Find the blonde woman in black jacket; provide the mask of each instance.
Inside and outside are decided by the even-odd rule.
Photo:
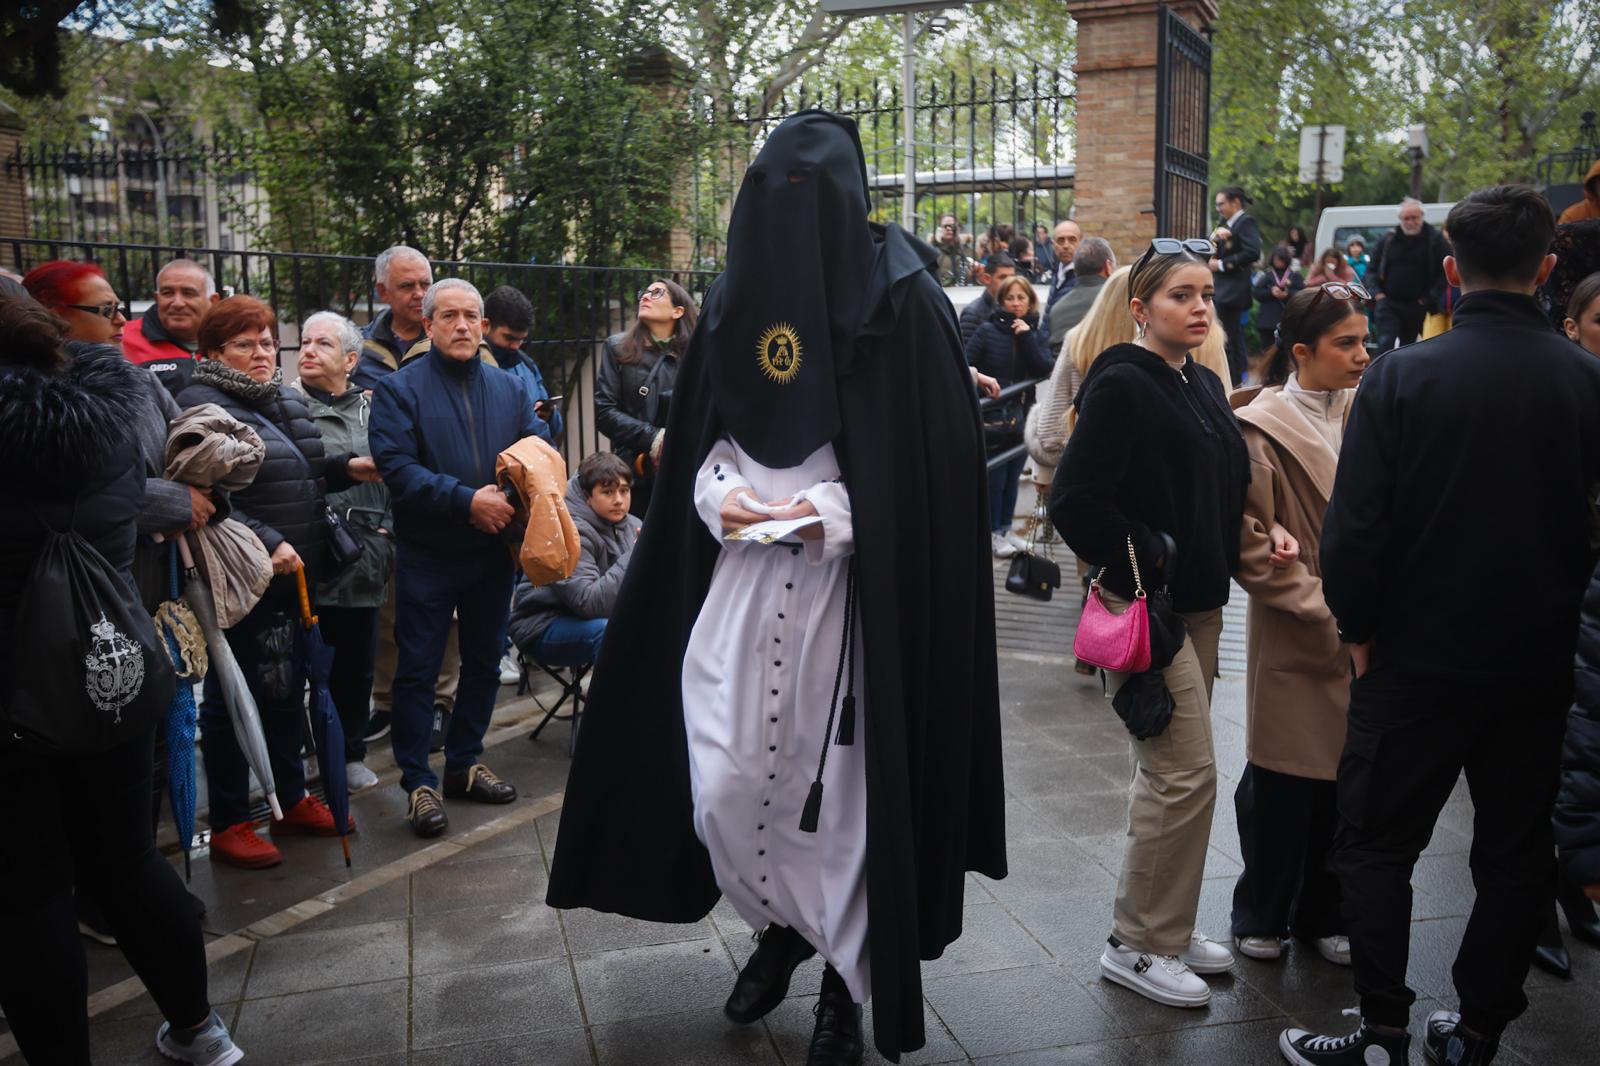
[[[1228,948],[1196,932],[1195,925],[1216,794],[1216,778],[1209,703],[1230,576],[1238,565],[1240,523],[1249,470],[1246,450],[1219,378],[1190,357],[1212,329],[1211,243],[1158,239],[1130,271],[1130,311],[1137,324],[1137,342],[1114,346],[1097,357],[1076,395],[1078,417],[1052,484],[1050,515],[1069,546],[1099,570],[1106,604],[1120,613],[1136,594],[1133,556],[1144,588],[1170,587],[1173,607],[1187,622],[1187,638],[1161,677],[1176,707],[1160,734],[1132,742],[1137,771],[1131,787],[1130,822],[1111,935],[1100,961],[1102,975],[1157,1002],[1178,1007],[1203,1007],[1209,1000],[1209,986],[1195,974],[1224,973],[1234,961]],[[1114,693],[1130,680],[1128,675],[1108,674],[1107,686]]]

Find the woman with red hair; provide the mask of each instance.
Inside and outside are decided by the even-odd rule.
[[[92,263],[54,260],[37,266],[23,278],[23,285],[34,299],[68,323],[68,340],[111,345],[121,350],[123,330],[127,322],[119,300],[100,267]]]
[[[378,480],[373,459],[346,454],[326,456],[319,431],[299,393],[283,388],[273,310],[259,299],[240,294],[211,305],[199,323],[197,363],[192,381],[178,397],[182,409],[214,403],[259,434],[266,454],[252,484],[231,494],[232,516],[253,529],[271,555],[274,578],[255,608],[225,634],[258,706],[284,817],[271,826],[274,838],[293,834],[336,835],[339,831],[326,804],[306,791],[302,756],[305,678],[294,653],[299,611],[295,571],[303,566],[312,588],[325,569],[325,492],[351,487],[355,480]],[[247,868],[264,868],[282,862],[278,847],[258,837],[250,814],[248,767],[233,732],[215,673],[207,676],[200,716],[210,810],[212,859]]]

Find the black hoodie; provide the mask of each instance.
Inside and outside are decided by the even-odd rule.
[[[1249,481],[1248,453],[1218,377],[1189,358],[1180,372],[1154,353],[1131,343],[1109,348],[1094,361],[1077,394],[1078,419],[1053,480],[1049,516],[1074,552],[1095,567],[1106,566],[1105,585],[1120,596],[1132,596],[1134,585],[1125,539],[1131,536],[1146,589],[1169,582],[1175,609],[1183,613],[1216,609],[1228,601],[1230,576],[1237,565],[1244,494]],[[1176,541],[1176,557],[1161,570],[1155,562],[1164,555],[1162,532]]]

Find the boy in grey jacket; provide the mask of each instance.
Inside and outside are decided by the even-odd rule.
[[[565,502],[579,534],[582,555],[571,577],[537,588],[520,578],[516,587],[509,626],[510,635],[518,647],[536,661],[556,667],[592,663],[596,657],[642,522],[630,514],[632,472],[621,458],[608,452],[592,454],[580,464],[578,474],[570,480]]]

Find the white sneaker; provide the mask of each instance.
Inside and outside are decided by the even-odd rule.
[[[1139,952],[1127,946],[1108,943],[1101,956],[1100,965],[1103,976],[1156,1002],[1175,1007],[1196,1008],[1209,1003],[1210,991],[1206,983],[1193,973],[1180,958],[1173,956],[1158,956]]]
[[[347,784],[349,793],[353,795],[366,791],[378,785],[379,781],[377,775],[360,761],[346,763]]]
[[[1006,533],[1004,539],[1018,551],[1026,550],[1028,546],[1027,541],[1021,537],[1013,530]]]
[[[517,683],[521,677],[521,670],[515,650],[510,650],[504,655],[500,663],[500,684],[504,685]]]
[[[1261,960],[1276,960],[1281,958],[1283,949],[1282,941],[1278,937],[1260,936],[1250,936],[1246,937],[1235,937],[1235,943],[1239,952],[1251,958]]]
[[[1335,935],[1316,939],[1314,945],[1321,956],[1332,964],[1343,966],[1351,966],[1350,944],[1348,936],[1342,935]]]
[[[1016,554],[1017,548],[1008,540],[1006,536],[998,533],[992,533],[991,538],[993,555],[998,558],[1008,558]]]
[[[1202,934],[1194,933],[1191,938],[1190,948],[1182,957],[1182,961],[1189,969],[1198,974],[1215,974],[1225,972],[1233,967],[1234,959],[1233,954],[1224,944],[1214,941]]]

